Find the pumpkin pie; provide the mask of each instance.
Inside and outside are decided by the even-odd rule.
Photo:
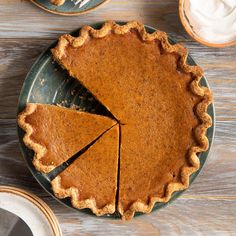
[[[116,208],[115,204],[116,202],[117,179],[118,163],[119,141],[119,126],[116,125],[105,133],[102,137],[83,154],[77,159],[66,169],[55,178],[52,182],[52,188],[56,196],[59,198],[71,197],[71,201],[74,207],[81,209],[82,208],[90,208],[94,214],[99,215],[110,213],[114,213]]]
[[[109,118],[94,114],[76,111],[76,110],[53,105],[28,103],[22,113],[18,117],[18,123],[20,126],[26,133],[24,137],[24,143],[35,152],[33,163],[37,170],[47,173],[49,172],[66,161],[75,154],[117,123],[117,122]]]
[[[165,202],[169,201],[173,192],[185,189],[189,186],[189,176],[199,168],[199,160],[196,154],[208,150],[208,140],[206,136],[206,131],[211,125],[211,119],[207,112],[207,108],[212,100],[211,92],[206,88],[198,85],[204,71],[198,66],[191,66],[187,64],[187,50],[179,44],[171,45],[168,41],[167,35],[163,32],[157,31],[152,34],[147,33],[144,26],[137,22],[130,22],[122,26],[112,22],[107,22],[98,31],[89,26],[82,27],[79,37],[68,35],[61,36],[57,45],[52,51],[55,60],[75,78],[81,82],[113,115],[121,125],[120,161],[117,209],[124,219],[131,219],[135,212],[149,213],[156,202]]]

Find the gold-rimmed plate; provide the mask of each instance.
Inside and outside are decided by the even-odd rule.
[[[30,229],[33,235],[43,235],[62,236],[61,230],[57,218],[47,204],[36,196],[24,190],[18,188],[7,186],[0,186],[0,208],[12,213],[16,215],[25,222]]]

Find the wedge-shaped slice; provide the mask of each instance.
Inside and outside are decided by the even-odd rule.
[[[115,202],[117,186],[118,157],[119,147],[119,127],[116,125],[105,133],[103,136],[75,161],[52,181],[52,187],[56,196],[60,198],[71,197],[71,201],[73,206],[80,209],[85,208],[89,208],[97,215],[101,215],[115,212]]]
[[[47,173],[59,165],[66,161],[77,152],[115,124],[116,122],[109,118],[93,114],[78,111],[53,105],[43,104],[36,104],[28,103],[23,111],[18,118],[18,124],[26,133],[23,140],[24,140],[25,145],[34,150],[35,154],[33,162],[37,170]]]
[[[65,0],[50,0],[51,3],[58,6],[63,5],[65,2]]]

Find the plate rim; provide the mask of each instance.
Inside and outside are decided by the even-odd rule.
[[[30,0],[33,4],[47,12],[57,15],[66,16],[76,16],[85,14],[91,12],[95,10],[103,5],[104,5],[110,1],[112,0],[102,0],[102,2],[88,9],[83,10],[78,12],[66,12],[54,10],[49,9],[42,4],[38,3],[37,0]]]
[[[54,235],[55,236],[62,236],[62,232],[60,227],[59,222],[55,214],[52,210],[46,203],[46,202],[34,194],[31,193],[23,189],[16,187],[4,185],[0,185],[0,193],[6,193],[14,195],[16,195],[25,199],[31,203],[44,215],[47,220]]]
[[[214,101],[208,106],[208,113],[212,119],[212,126],[206,131],[211,133],[210,137],[207,136],[209,143],[209,147],[207,151],[200,153],[200,155],[205,155],[199,169],[190,176],[190,180],[189,187],[181,191],[177,191],[172,194],[171,198],[168,202],[164,203],[156,203],[153,208],[151,212],[156,211],[162,208],[167,206],[177,199],[187,190],[188,190],[202,170],[208,157],[211,152],[214,140],[215,134],[215,122],[216,124],[215,115],[215,108]],[[87,213],[96,217],[90,210],[86,209],[78,209],[73,207],[69,199],[59,199],[54,195],[52,190],[47,188],[41,180],[42,178],[46,179],[44,175],[36,170],[31,161],[31,164],[29,158],[27,160],[27,155],[24,150],[25,146],[21,137],[22,129],[16,123],[17,127],[17,133],[19,141],[20,150],[23,158],[27,165],[27,166],[31,173],[44,190],[57,201],[71,209],[81,212]],[[17,110],[17,116],[21,112],[20,105],[22,100],[26,100],[28,98],[28,94],[24,94],[25,88],[29,82],[35,82],[30,80],[34,77],[31,75],[38,71],[37,67],[41,60],[46,56],[49,58],[53,56],[47,55],[50,51],[50,49],[56,45],[58,41],[58,39],[51,43],[49,47],[41,53],[31,67],[26,76],[19,96]],[[100,28],[106,21],[100,21],[90,25],[91,27],[96,28]],[[116,212],[115,214],[100,216],[103,218],[120,219],[116,216]],[[209,84],[204,74],[200,80],[207,85],[203,85],[210,89]],[[152,32],[156,31],[157,29],[149,25],[145,25],[146,30]],[[197,65],[193,57],[188,52],[188,60],[190,60],[193,65]],[[73,35],[78,34],[82,27],[81,27],[68,33]],[[179,42],[168,35],[169,41],[174,44]],[[144,215],[144,213],[136,212],[134,217]],[[124,24],[129,21],[116,21],[117,24]],[[209,110],[212,112],[209,114]],[[202,159],[198,156],[200,160]]]

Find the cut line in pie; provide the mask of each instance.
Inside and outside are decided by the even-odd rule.
[[[190,66],[186,63],[187,57],[187,50],[179,44],[170,45],[165,32],[157,31],[152,34],[147,33],[144,26],[137,22],[130,22],[122,26],[112,22],[106,22],[101,29],[96,30],[88,26],[82,28],[78,37],[67,35],[61,36],[57,45],[52,51],[54,59],[73,77],[81,82],[93,95],[100,103],[104,105],[119,122],[120,130],[119,159],[116,163],[119,167],[117,175],[117,196],[116,209],[121,214],[122,218],[128,220],[132,218],[136,212],[149,213],[156,202],[169,202],[173,192],[185,189],[189,186],[189,176],[198,170],[200,164],[197,154],[206,151],[208,147],[208,140],[205,133],[212,123],[211,118],[207,113],[207,107],[212,101],[212,95],[209,89],[198,85],[204,73],[199,66]],[[54,190],[59,197],[72,196],[72,205],[81,209],[80,200],[78,196],[80,185],[66,183],[67,179],[71,179],[70,172],[75,173],[78,163],[82,162],[79,157],[54,180]],[[82,155],[86,156],[92,150],[96,148],[103,150],[100,146],[102,141],[111,132],[112,128]],[[98,215],[105,214],[106,210],[98,211],[106,207],[105,203],[94,209],[89,202],[89,207]],[[108,206],[112,201],[107,201]]]
[[[91,142],[81,149],[76,153],[64,162],[58,166],[48,173],[47,173],[46,177],[50,182],[62,172],[75,161],[79,158],[84,155],[85,151],[86,153],[88,149],[89,149],[103,136],[109,131],[116,126],[119,126],[119,124],[117,123],[113,125],[113,126],[106,130],[102,133],[95,139],[91,141]],[[119,130],[119,134],[117,136],[119,140],[120,138],[120,128]]]
[[[71,197],[71,201],[73,206],[80,209],[89,208],[97,215],[110,214],[114,213],[116,209],[115,201],[116,201],[118,160],[119,142],[119,128],[117,124],[109,130],[93,145],[67,168],[52,181],[52,188],[56,196],[59,198]]]

